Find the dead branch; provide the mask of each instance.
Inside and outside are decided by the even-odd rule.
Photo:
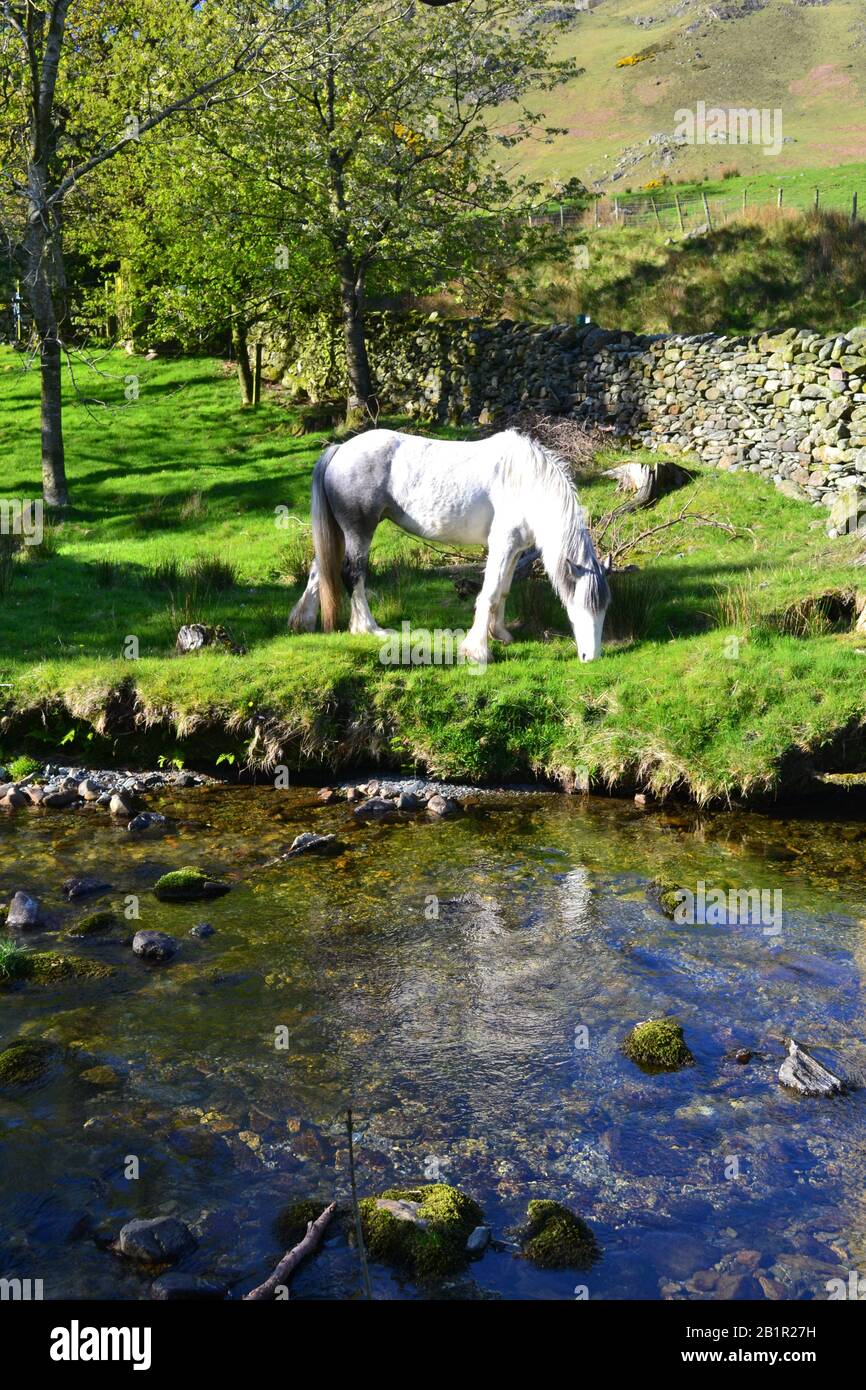
[[[681,523],[721,530],[734,537],[740,533],[733,525],[689,511],[688,501],[676,516],[644,531],[614,547],[605,558],[605,564],[609,569],[613,569],[617,561],[630,550],[636,547],[646,539]]]
[[[308,1224],[306,1233],[301,1241],[284,1255],[270,1276],[263,1283],[244,1295],[244,1301],[261,1300],[273,1297],[276,1288],[286,1283],[293,1270],[318,1246],[324,1231],[336,1210],[336,1203],[331,1203],[316,1220]]]

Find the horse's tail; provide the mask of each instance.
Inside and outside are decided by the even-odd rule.
[[[323,450],[315,465],[312,482],[312,534],[318,570],[320,600],[323,630],[330,633],[336,629],[340,611],[341,589],[341,570],[345,552],[345,538],[331,507],[325,488],[326,469],[340,445],[330,445]]]

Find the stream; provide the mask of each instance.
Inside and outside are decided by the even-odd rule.
[[[21,1036],[59,1043],[62,1059],[38,1085],[0,1095],[0,1275],[42,1279],[46,1298],[147,1298],[152,1277],[109,1246],[128,1219],[177,1214],[199,1241],[176,1268],[216,1280],[236,1299],[266,1276],[282,1252],[273,1221],[295,1200],[346,1201],[350,1184],[345,1111],[351,1106],[359,1194],[435,1180],[456,1184],[479,1202],[495,1238],[483,1255],[437,1286],[420,1288],[380,1265],[370,1268],[376,1298],[827,1298],[828,1281],[866,1270],[866,1090],[824,1100],[786,1092],[776,1078],[789,1035],[847,1074],[866,1073],[866,823],[840,814],[828,820],[636,806],[629,801],[531,792],[477,793],[455,819],[357,825],[346,803],[320,804],[315,789],[209,787],[161,792],[147,806],[173,817],[169,835],[136,837],[97,809],[16,811],[0,818],[0,901],[23,887],[57,914],[57,929],[27,933],[27,942],[113,966],[107,979],[17,983],[0,990],[0,1048]],[[519,1256],[516,1233],[530,1198],[563,1201],[592,1225],[604,1255],[590,1270],[540,1270]],[[648,887],[654,876],[684,887],[761,888],[780,894],[778,930],[743,920],[679,925],[663,914]],[[333,1223],[322,1249],[293,1275],[292,1298],[361,1298],[358,1258],[345,1223]],[[621,1042],[636,1022],[665,1015],[679,1019],[696,1063],[675,1073],[646,1074],[622,1054]],[[151,888],[163,871],[194,864],[233,884],[224,898],[184,904],[156,901]],[[138,901],[139,917],[108,939],[71,941],[65,932],[81,915]],[[334,858],[304,856],[268,865],[301,831],[336,832],[347,850]],[[181,945],[173,961],[157,966],[133,956],[128,939],[141,926],[169,932]],[[110,880],[111,892],[71,904],[60,893],[64,878],[92,874]],[[204,940],[188,935],[203,920],[216,930]]]

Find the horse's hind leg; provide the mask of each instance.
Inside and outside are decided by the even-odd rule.
[[[504,645],[510,644],[514,640],[513,635],[505,625],[505,611],[507,599],[511,586],[515,569],[520,552],[515,551],[507,571],[502,581],[500,597],[497,605],[492,610],[492,615],[489,630],[490,636]]]
[[[288,625],[290,631],[303,632],[311,632],[315,630],[319,607],[319,578],[317,562],[313,560],[305,590],[298,602],[289,614]]]
[[[383,637],[387,635],[386,631],[378,625],[370,610],[365,587],[372,533],[367,536],[357,533],[346,533],[346,552],[343,567],[343,579],[351,600],[349,630],[353,633],[370,634]]]

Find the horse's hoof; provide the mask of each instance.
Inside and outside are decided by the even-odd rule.
[[[487,647],[476,643],[464,641],[458,649],[458,653],[464,661],[478,665],[487,665],[489,661],[489,651]]]
[[[495,631],[491,634],[494,640],[498,641],[503,645],[510,645],[514,640],[513,636],[507,629],[503,629],[500,631]]]

